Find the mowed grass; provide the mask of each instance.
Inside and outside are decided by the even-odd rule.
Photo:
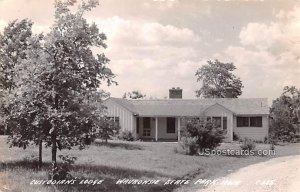
[[[171,191],[175,190],[180,191],[185,191],[193,188],[196,186],[164,185],[165,181],[172,179],[188,179],[195,180],[201,178],[216,178],[227,174],[247,165],[267,160],[275,156],[267,156],[263,157],[257,156],[242,157],[222,156],[190,156],[179,153],[180,149],[177,143],[149,142],[134,142],[112,141],[107,145],[98,142],[83,150],[72,149],[59,151],[57,155],[61,154],[75,156],[78,158],[72,169],[71,174],[76,177],[77,182],[72,185],[30,185],[31,180],[48,180],[48,171],[50,170],[51,152],[50,148],[43,148],[43,154],[44,168],[38,171],[34,162],[37,158],[38,150],[36,146],[31,146],[25,150],[18,148],[8,148],[5,136],[0,136],[0,191],[101,191]],[[299,144],[293,144],[285,146],[276,146],[276,156],[292,155],[299,154]],[[159,185],[139,185],[117,184],[118,179],[126,179],[131,179],[152,180],[156,179],[160,180]],[[77,184],[81,181],[86,179],[93,180],[105,180],[100,184],[91,185],[85,184]],[[239,149],[239,144],[224,144],[219,148],[228,149]],[[256,148],[269,149],[269,145],[260,144]]]

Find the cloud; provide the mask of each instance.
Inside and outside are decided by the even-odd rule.
[[[125,92],[134,89],[138,89],[148,95],[151,95],[160,98],[166,97],[168,88],[176,86],[184,88],[185,93],[184,97],[189,98],[194,97],[194,90],[186,91],[192,87],[195,89],[196,83],[195,72],[201,64],[196,58],[197,51],[187,47],[157,46],[148,47],[144,50],[137,47],[128,49],[124,48],[121,52],[123,51],[122,55],[118,54],[120,49],[107,50],[107,56],[111,59],[110,66],[113,71],[118,75],[116,79],[119,83],[119,86],[115,87],[111,87],[108,89],[114,96],[120,96]]]
[[[300,24],[299,20],[300,16],[300,7],[295,7],[292,11],[288,12],[281,11],[276,14],[277,21],[269,23],[250,23],[243,27],[239,35],[240,41],[240,46],[230,46],[228,47],[220,53],[215,54],[215,57],[227,61],[233,62],[237,67],[236,74],[240,76],[245,86],[244,95],[255,97],[260,96],[275,98],[281,93],[284,86],[289,85],[294,85],[300,88]]]
[[[158,8],[162,10],[163,10],[174,7],[176,5],[178,5],[179,1],[177,0],[154,0],[152,1],[156,4],[158,4]]]
[[[266,49],[273,45],[277,39],[278,40],[281,35],[282,37],[281,30],[278,23],[272,23],[269,25],[262,23],[249,23],[247,26],[242,29],[239,36],[241,44],[245,46],[253,46],[259,49]]]
[[[215,54],[215,58],[225,62],[232,62],[236,65],[237,69],[234,73],[239,77],[240,77],[244,85],[243,96],[250,97],[268,97],[273,99],[279,95],[282,91],[283,87],[287,85],[294,85],[300,88],[299,75],[300,77],[299,62],[298,64],[298,68],[295,60],[288,54],[281,57],[276,57],[268,52],[263,50],[257,51],[250,50],[243,47],[237,46],[227,47],[222,53]]]
[[[148,22],[140,20],[126,20],[116,16],[114,17],[102,20],[94,19],[92,20],[98,20],[97,24],[98,24],[103,32],[107,34],[109,41],[113,43],[124,44],[134,46],[149,46],[167,44],[177,45],[188,44],[192,44],[199,43],[201,39],[191,30],[187,28],[178,28],[174,26],[170,25],[163,25],[159,23],[155,22]]]
[[[111,60],[111,68],[117,75],[116,79],[120,85],[116,87],[112,87],[108,88],[111,93],[116,96],[120,96],[125,92],[134,89],[139,89],[145,94],[154,96],[160,98],[167,96],[168,88],[176,86],[187,88],[197,81],[194,75],[196,70],[199,65],[199,56],[203,55],[204,51],[199,48],[201,37],[196,34],[190,29],[176,27],[172,25],[165,25],[155,22],[136,20],[128,20],[118,17],[114,17],[103,20],[92,19],[97,21],[100,30],[107,34],[108,39],[107,43],[108,47],[105,53]],[[194,97],[194,91],[190,89],[190,95],[185,94],[185,97]]]
[[[42,25],[34,24],[32,27],[32,29],[33,33],[37,34],[39,33],[43,33],[45,34],[49,32],[50,30],[50,26],[46,25]],[[8,26],[8,23],[6,21],[0,20],[0,31],[1,33],[4,29],[4,28]]]
[[[0,18],[7,21],[11,21],[17,19],[21,19],[28,18],[35,22],[36,23],[43,25],[48,25],[54,17],[53,15],[54,7],[54,0],[41,1],[35,0],[2,0],[4,1],[0,1]]]
[[[295,6],[292,11],[288,12],[284,11],[280,11],[275,15],[277,19],[276,22],[272,22],[268,24],[264,23],[250,23],[242,29],[239,36],[241,44],[245,46],[251,46],[257,49],[268,50],[275,55],[278,55],[282,53],[287,51],[292,53],[298,57],[300,53],[300,7]]]

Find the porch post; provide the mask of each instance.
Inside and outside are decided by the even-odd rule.
[[[115,106],[114,104],[113,111],[113,120],[115,123],[115,119],[116,113]]]
[[[159,118],[155,117],[155,141],[159,140],[158,139],[158,119]]]
[[[223,115],[222,113],[221,120],[221,127],[223,131]]]
[[[178,128],[178,141],[180,141],[181,137],[180,132],[180,128],[181,128],[180,124],[181,120],[180,122],[180,117],[178,117],[177,121],[178,119],[178,124],[177,122],[178,126],[177,124]]]
[[[231,127],[230,125],[230,134],[229,141],[232,142],[233,140],[233,131],[234,127],[233,129],[234,125],[234,119],[233,121],[234,116],[232,113],[230,116]]]

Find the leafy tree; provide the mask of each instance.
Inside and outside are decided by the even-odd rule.
[[[271,106],[270,113],[270,129],[271,137],[273,137],[280,140],[287,141],[292,141],[297,133],[299,133],[300,121],[300,90],[293,86],[289,87],[288,86],[284,87],[283,92],[280,97],[273,101],[272,108]]]
[[[40,40],[44,37],[41,35],[33,35],[31,30],[33,23],[26,19],[19,21],[14,21],[9,24],[1,35],[0,52],[1,56],[1,88],[3,92],[2,98],[3,102],[1,107],[2,115],[4,118],[3,124],[6,124],[5,130],[7,134],[17,130],[18,124],[20,128],[19,131],[12,133],[16,135],[13,139],[10,135],[9,140],[10,146],[16,146],[25,148],[32,140],[34,144],[39,144],[39,167],[42,163],[42,142],[41,131],[37,131],[37,125],[30,126],[29,124],[32,120],[40,111],[40,109],[36,108],[34,113],[33,107],[39,107],[33,105],[28,100],[29,98],[26,94],[23,100],[17,100],[13,97],[16,91],[19,93],[22,90],[18,89],[20,83],[24,83],[23,89],[34,89],[28,81],[22,81],[19,77],[26,74],[30,75],[25,72],[31,70],[33,66],[26,66],[26,70],[23,69],[23,62],[29,58],[33,51],[40,48]],[[13,106],[18,106],[19,109],[23,108],[23,113],[21,113]],[[23,132],[22,139],[20,139],[20,133]],[[13,123],[13,121],[18,122],[20,123]]]
[[[7,27],[5,27],[3,33],[0,33],[0,89],[5,90],[10,90],[14,88],[15,84],[14,82],[15,72],[14,68],[22,59],[26,59],[27,55],[26,52],[28,49],[29,44],[28,40],[32,37],[32,28],[33,22],[27,19],[24,19],[20,21],[15,20],[15,21],[9,23]]]
[[[232,73],[236,68],[233,63],[223,63],[217,60],[213,61],[207,61],[207,64],[200,67],[197,71],[195,75],[197,76],[197,82],[202,81],[202,87],[198,90],[196,92],[196,96],[198,97],[211,98],[225,98],[226,96],[226,88],[230,87],[232,90],[232,94],[233,98],[236,98],[242,94],[242,90],[243,86],[241,80]]]
[[[0,102],[0,114],[2,121],[0,122],[1,126],[2,132],[8,132],[7,128],[4,124],[5,115],[11,110],[8,108],[4,108],[4,104],[6,100],[8,94],[15,86],[15,68],[18,63],[22,60],[27,58],[27,52],[29,44],[29,40],[32,36],[32,27],[33,23],[28,19],[24,19],[20,21],[15,20],[9,23],[7,27],[5,27],[3,33],[0,33]]]
[[[27,19],[24,19],[20,21],[16,20],[8,24],[8,25],[0,35],[0,89],[2,94],[0,96],[0,100],[2,100],[0,108],[1,108],[0,115],[2,120],[1,125],[2,132],[9,133],[12,131],[10,129],[16,128],[9,124],[12,126],[7,127],[6,119],[8,114],[13,112],[14,109],[11,104],[7,106],[9,98],[9,94],[12,94],[13,89],[17,86],[18,72],[21,69],[19,64],[28,58],[30,48],[31,50],[35,49],[39,46],[39,42],[43,36],[41,35],[33,35],[32,28],[33,22]],[[35,143],[40,145],[39,156],[39,161],[41,166],[42,158],[42,140],[35,140],[32,134],[33,133],[37,135],[40,133],[38,132],[27,132],[23,137],[23,141],[21,142],[12,141],[10,146],[16,146],[26,148],[26,145],[28,145],[29,141],[35,141]],[[27,114],[23,114],[19,116],[20,124],[25,125],[25,121],[30,119],[33,114],[30,110]],[[36,130],[33,127],[32,131]],[[17,103],[21,105],[21,102]],[[14,114],[17,115],[18,113]]]
[[[99,123],[99,128],[100,126],[98,133],[97,133],[99,138],[103,139],[106,142],[104,143],[108,143],[108,139],[111,139],[111,136],[113,136],[117,134],[120,128],[118,124],[119,123],[114,122],[113,118],[103,117]]]
[[[143,99],[147,96],[145,95],[140,92],[141,91],[135,90],[131,92],[124,93],[123,98],[138,99]]]
[[[105,81],[110,85],[115,82],[113,81],[114,75],[107,66],[109,61],[104,54],[97,54],[96,57],[92,51],[92,47],[105,48],[106,46],[104,42],[106,38],[104,34],[100,33],[95,23],[89,24],[83,16],[85,12],[89,11],[93,8],[98,5],[98,1],[92,0],[81,3],[78,9],[74,14],[69,8],[75,4],[75,0],[71,0],[64,2],[60,1],[56,1],[55,6],[55,20],[50,32],[43,39],[43,43],[33,49],[26,50],[30,56],[22,61],[16,70],[18,79],[14,92],[8,96],[9,104],[12,110],[7,119],[7,123],[13,128],[12,133],[9,139],[12,144],[26,147],[30,141],[42,137],[46,142],[46,146],[51,146],[52,150],[52,161],[55,166],[57,150],[65,148],[70,149],[76,145],[84,149],[86,136],[96,134],[98,130],[102,128],[100,121],[104,114],[104,110],[101,99],[109,95],[100,89],[101,83]]]
[[[183,133],[183,137],[187,138],[189,140],[187,140],[190,145],[190,153],[194,154],[198,151],[195,148],[195,143],[197,148],[201,151],[205,149],[213,149],[220,145],[224,138],[224,132],[222,129],[215,126],[214,122],[207,121],[200,118],[200,119],[196,118],[192,118],[194,119],[187,120],[185,129],[184,129]]]

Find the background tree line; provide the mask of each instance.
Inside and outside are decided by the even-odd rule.
[[[270,109],[270,137],[277,140],[292,142],[300,142],[299,136],[300,132],[300,90],[293,86],[287,86],[283,88],[283,93],[278,98],[274,100]]]

